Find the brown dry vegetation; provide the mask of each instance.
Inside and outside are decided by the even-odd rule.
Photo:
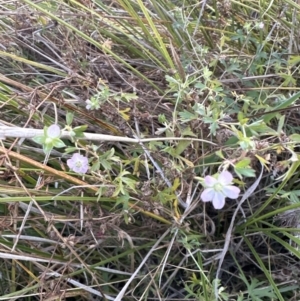
[[[298,136],[293,136],[298,130],[298,61],[295,28],[299,25],[297,13],[300,7],[291,0],[285,4],[274,0],[270,5],[256,1],[187,1],[182,3],[159,1],[38,1],[0,1],[0,126],[41,129],[54,123],[64,127],[69,112],[74,114],[72,128],[86,125],[85,132],[132,138],[154,138],[150,143],[131,143],[112,139],[107,141],[71,140],[63,139],[68,149],[54,148],[47,158],[41,146],[29,139],[10,137],[0,141],[0,295],[6,300],[138,300],[237,300],[299,300],[298,206]],[[231,170],[242,193],[239,201],[229,201],[222,210],[216,211],[211,204],[203,204],[199,198],[203,190],[197,177],[213,174],[223,169]],[[90,157],[90,172],[83,176],[69,172],[66,161],[76,148]],[[86,101],[99,94],[106,87],[110,94],[96,111],[86,109]],[[196,115],[195,106],[203,105],[204,113]],[[264,29],[257,28],[260,22],[264,22]],[[239,170],[239,162],[245,163]]]

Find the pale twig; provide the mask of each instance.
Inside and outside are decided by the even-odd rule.
[[[70,278],[66,278],[65,280],[69,283],[76,287],[77,287],[92,294],[102,298],[104,297],[108,300],[115,300],[114,298],[110,296],[105,294],[101,294],[101,292],[99,292],[99,290],[94,289],[89,286],[83,284],[77,281]],[[47,271],[46,276],[53,277],[61,278],[63,275],[56,272],[48,272]]]
[[[12,252],[14,251],[18,243],[19,239],[20,236],[25,226],[27,219],[32,208],[32,205],[35,204],[38,210],[40,210],[41,213],[44,217],[46,221],[47,219],[47,217],[45,213],[33,197],[30,198],[32,198],[25,213],[25,215],[23,219],[17,235],[12,248]],[[41,183],[44,172],[42,171],[37,180],[35,187],[37,189],[40,184]],[[51,153],[47,153],[44,160],[44,165],[46,165],[48,161],[50,154]],[[55,118],[56,123],[57,121],[57,111],[55,103],[54,106]],[[20,180],[19,181],[20,183],[24,188],[26,191],[26,189],[19,178],[18,177],[18,175],[15,176]]]
[[[92,133],[84,133],[80,139],[88,140],[101,141],[123,142],[134,143],[142,143],[154,141],[180,141],[184,140],[193,141],[199,141],[207,143],[213,145],[217,145],[210,141],[206,140],[187,137],[165,137],[147,138],[143,139],[124,137],[120,136],[108,135]],[[44,129],[36,129],[16,127],[12,127],[3,125],[5,126],[0,126],[0,139],[11,138],[33,138],[37,136],[44,135]],[[73,138],[68,131],[62,131],[61,138]]]

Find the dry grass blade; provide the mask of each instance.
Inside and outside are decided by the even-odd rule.
[[[300,25],[299,4],[294,1],[198,1],[132,0],[98,1],[88,0],[12,1],[0,1],[0,242],[1,246],[0,279],[0,300],[57,300],[65,298],[71,301],[105,300],[240,300],[299,300],[300,296],[300,280],[298,212],[300,206],[299,95],[299,54],[300,36],[296,33]],[[229,198],[240,200],[237,204]]]

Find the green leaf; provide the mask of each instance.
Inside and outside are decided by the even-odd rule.
[[[77,127],[76,127],[70,132],[70,136],[78,138],[84,137],[84,130],[85,132],[88,126],[86,125],[82,125]]]
[[[209,127],[211,134],[215,135],[217,130],[219,127],[219,126],[218,122],[212,122]]]
[[[65,149],[65,153],[72,153],[78,150],[77,147],[69,147]]]
[[[100,162],[98,159],[91,167],[91,171],[95,171],[94,172],[99,170],[100,168]]]
[[[244,115],[242,111],[239,111],[238,114],[237,118],[238,116],[238,120],[242,125],[243,118],[244,120]]]
[[[88,127],[88,125],[80,125],[82,126],[78,126],[74,128],[73,127],[73,131],[77,133],[86,131],[86,130]]]
[[[197,103],[193,106],[193,110],[196,111],[194,112],[202,116],[210,116],[211,114],[209,110],[209,107],[205,108],[206,107],[202,104]],[[207,108],[207,113],[206,111]]]
[[[66,121],[67,125],[71,126],[70,125],[72,124],[74,116],[74,114],[70,112],[69,111],[66,115]]]
[[[211,76],[211,75],[214,73],[207,68],[209,67],[204,67],[202,71],[203,72],[203,76],[205,80],[209,80]]]
[[[167,81],[171,84],[176,84],[177,86],[178,82],[178,81],[172,77],[168,75],[165,76],[165,77]]]
[[[163,151],[169,154],[174,157],[176,157],[175,150],[173,147],[169,146],[168,146],[164,148]]]
[[[197,115],[193,113],[189,112],[185,110],[183,112],[179,112],[179,115],[182,121],[185,122],[186,122],[197,119]]]
[[[32,138],[33,141],[39,144],[44,144],[46,138],[44,137],[46,136],[41,135],[40,136],[36,136]]]
[[[66,146],[64,142],[62,140],[58,139],[53,139],[52,144],[53,146],[57,148],[61,148]]]
[[[300,56],[296,55],[297,56],[293,55],[292,55],[288,61],[288,65],[290,66],[294,66],[299,64],[300,62]]]
[[[289,136],[290,139],[295,142],[300,142],[300,134],[293,134]]]
[[[136,181],[128,177],[123,177],[122,180],[122,182],[132,189],[132,190],[136,192],[135,188],[136,182]]]
[[[196,88],[201,89],[201,90],[206,88],[206,85],[202,84],[204,83],[198,82],[193,86]]]
[[[111,164],[108,160],[104,159],[102,159],[101,161],[101,165],[105,168],[103,169],[110,170],[112,169],[112,165]]]
[[[174,154],[175,154],[175,157],[179,156],[191,143],[191,141],[187,140],[181,140],[183,141],[179,141],[178,145],[176,146]]]
[[[181,132],[182,136],[184,137],[188,136],[197,137],[197,135],[193,132],[189,126],[187,127],[182,131]]]
[[[285,109],[292,105],[298,100],[300,96],[300,92],[298,92],[288,99],[283,102],[279,105],[273,108],[270,109],[273,111],[277,111],[283,109]],[[266,122],[264,123],[267,123],[279,113],[277,112],[273,112],[269,113],[267,111],[265,115],[260,118]]]
[[[117,205],[121,204],[123,207],[123,209],[128,210],[129,207],[128,204],[130,198],[128,194],[126,192],[126,194],[119,196],[116,200],[116,205]]]
[[[167,120],[164,114],[160,114],[159,113],[158,118],[159,123],[162,123],[163,124],[167,122]]]
[[[261,120],[259,121],[254,123],[250,125],[247,125],[247,129],[250,129],[253,135],[254,134],[261,133],[265,135],[278,135],[278,132],[269,127]]]
[[[289,85],[295,86],[296,84],[296,80],[297,79],[293,78],[292,74],[278,73],[276,74],[280,76],[284,79],[283,83],[280,84],[284,87],[291,86]]]
[[[129,201],[130,197],[127,193],[123,195],[118,197],[116,203],[117,204],[122,204],[123,206],[123,213],[122,211],[124,219],[124,220],[126,224],[129,224],[129,218],[128,214],[129,206]]]
[[[132,100],[138,99],[138,96],[134,93],[123,93],[123,92],[119,95],[121,96],[117,96],[113,97],[115,98],[115,100],[119,101],[123,100],[127,102],[130,102]]]
[[[119,193],[123,194],[124,196],[127,192],[128,188],[129,188],[135,192],[137,191],[135,189],[136,181],[128,177],[125,176],[131,173],[129,172],[124,170],[120,172],[120,173],[113,182],[116,183],[116,189],[113,195],[113,197],[115,197],[119,195]]]
[[[237,163],[235,164],[235,168],[242,168],[249,167],[250,162],[251,162],[250,158],[246,158],[248,157],[245,158]]]
[[[282,131],[283,125],[284,127],[285,119],[285,115],[282,115],[279,120],[277,128],[277,132],[279,135]]]
[[[225,158],[221,150],[219,150],[214,153],[219,157],[223,159],[225,159]]]
[[[51,144],[43,144],[43,150],[45,154],[46,154],[50,153],[53,148],[53,145]]]
[[[251,177],[256,177],[255,170],[254,170],[251,168],[235,168],[235,172],[240,176]]]

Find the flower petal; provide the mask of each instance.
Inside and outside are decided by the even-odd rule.
[[[240,189],[238,187],[230,185],[226,185],[228,186],[224,186],[222,191],[226,197],[228,197],[232,199],[237,199],[240,193]]]
[[[50,138],[58,138],[60,136],[61,132],[60,128],[57,124],[53,124],[49,126],[47,130],[47,136]]]
[[[232,183],[233,177],[231,173],[227,171],[222,171],[219,176],[218,178],[218,182],[223,185],[227,185]]]
[[[72,167],[75,163],[73,159],[74,158],[71,158],[67,160],[67,165],[70,167],[68,168],[72,168]]]
[[[208,202],[213,200],[215,194],[215,190],[211,188],[207,188],[202,192],[201,197],[202,201],[204,202]]]
[[[218,182],[217,179],[213,178],[215,177],[210,176],[206,176],[204,179],[204,185],[207,187],[212,187]]]
[[[221,193],[215,193],[214,197],[212,203],[213,201],[213,205],[215,209],[222,209],[224,207],[225,203],[225,195],[224,195]]]
[[[88,166],[86,165],[82,165],[82,166],[74,168],[74,171],[78,173],[85,174],[88,170]]]

